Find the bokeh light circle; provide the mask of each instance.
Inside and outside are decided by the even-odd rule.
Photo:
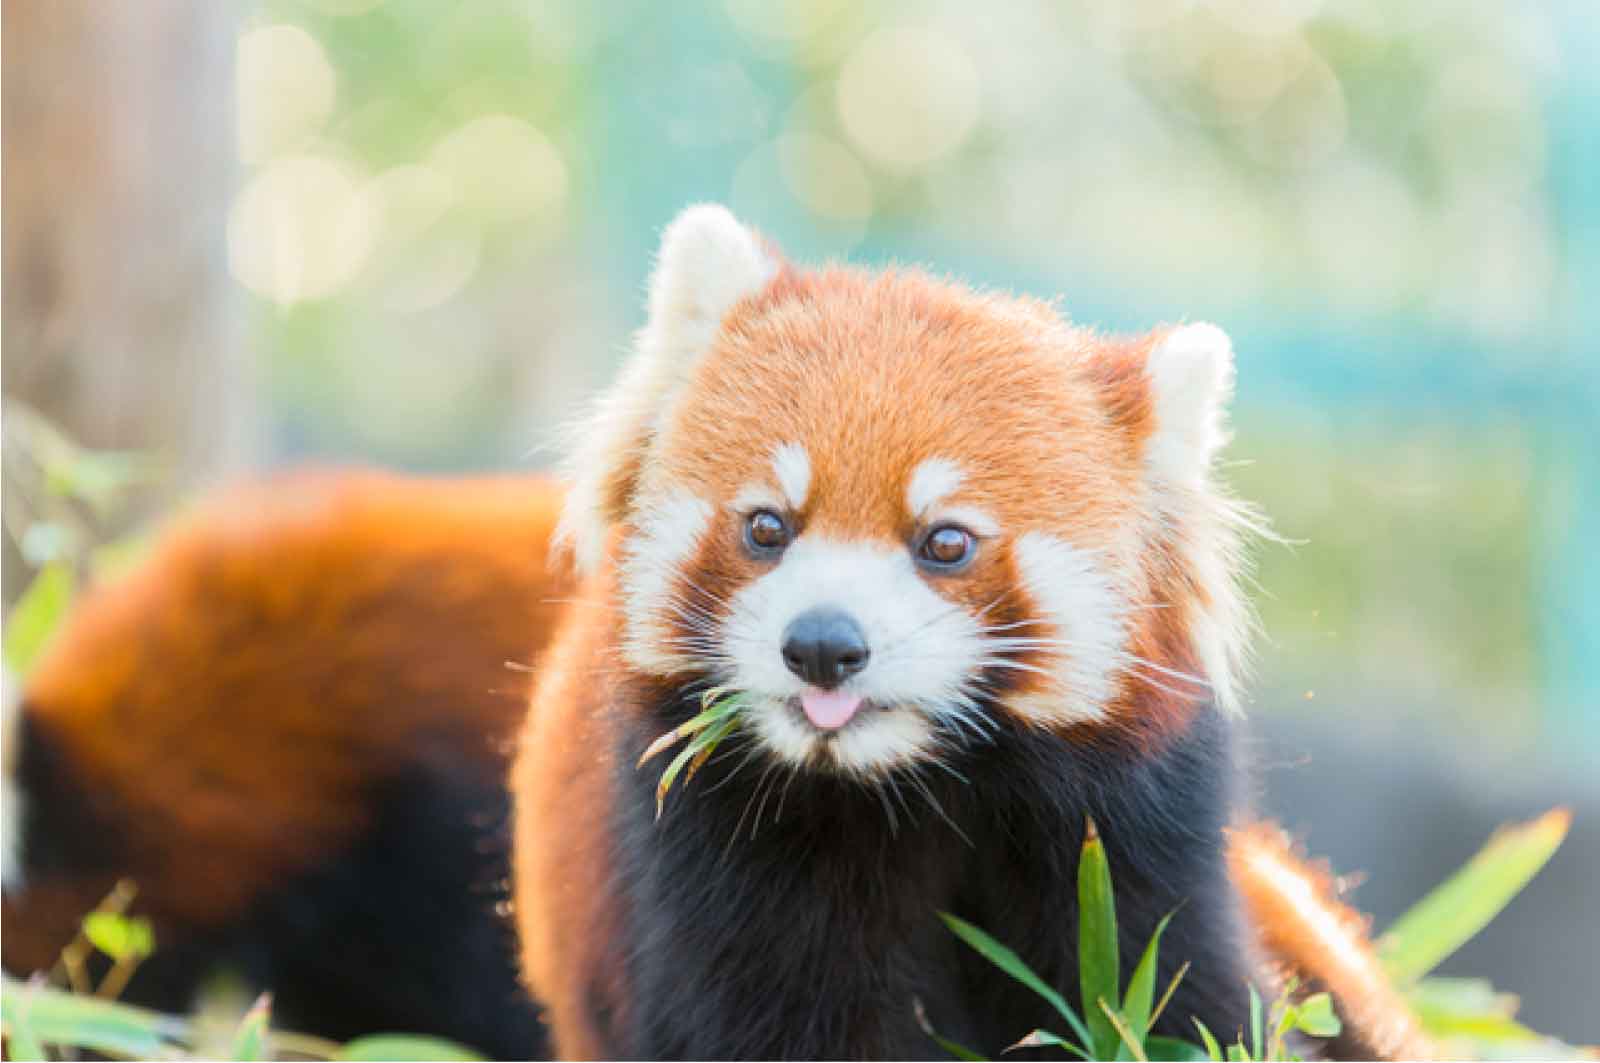
[[[445,136],[432,150],[430,164],[454,184],[467,210],[492,223],[521,219],[548,220],[558,213],[566,197],[568,181],[566,164],[550,140],[529,122],[511,115],[495,114],[475,118]]]
[[[921,169],[955,152],[974,130],[981,112],[981,85],[973,61],[953,38],[936,30],[897,28],[880,31],[867,38],[845,63],[839,75],[836,97],[838,116],[848,136],[865,155],[885,167],[907,172]]]
[[[337,160],[302,155],[271,164],[247,185],[230,212],[228,228],[229,264],[234,277],[251,292],[282,305],[329,297],[346,287],[359,273],[370,253],[379,224],[372,198],[363,194],[363,176]]]
[[[335,108],[337,77],[322,45],[305,30],[287,23],[250,29],[239,36],[236,55],[237,137],[240,161],[258,164],[307,141],[324,127]]]

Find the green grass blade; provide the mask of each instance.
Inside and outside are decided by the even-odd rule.
[[[659,778],[656,793],[656,820],[660,819],[664,811],[665,800],[677,776],[694,758],[698,751],[697,747],[691,744],[679,752],[668,765]]]
[[[24,998],[16,1009],[6,1008],[4,1026],[6,1058],[17,1061],[45,1061],[49,1057],[34,1031],[29,1016],[31,1002],[28,997],[38,986],[19,987],[6,990],[10,993],[20,991],[24,994]]]
[[[719,745],[738,725],[738,717],[730,715],[704,732],[704,739],[696,743],[697,752],[689,764],[684,779],[685,786],[706,763]]]
[[[127,916],[118,912],[101,910],[89,913],[80,924],[85,938],[98,950],[114,960],[142,959],[152,954],[156,945],[152,925],[148,919]]]
[[[1224,1059],[1224,1053],[1217,1039],[1201,1020],[1193,1017],[1191,1020],[1202,1040],[1203,1045],[1210,1059],[1216,1063],[1221,1063]]]
[[[1132,1055],[1136,1063],[1149,1063],[1141,1042],[1142,1038],[1136,1035],[1129,1026],[1125,1018],[1111,1008],[1105,999],[1101,998],[1097,1002],[1099,1009],[1110,1023],[1120,1040],[1116,1057],[1120,1059],[1124,1048]]]
[[[987,1058],[956,1042],[930,1031],[928,1035],[936,1044],[954,1058],[972,1063],[985,1063]]]
[[[451,1061],[476,1061],[485,1058],[462,1045],[440,1038],[418,1035],[379,1034],[361,1037],[346,1043],[337,1056],[338,1060],[357,1061],[420,1061],[428,1060]]]
[[[1191,968],[1191,962],[1186,960],[1174,974],[1162,996],[1155,1006],[1149,1018],[1149,1025],[1153,1027],[1163,1013],[1173,997],[1177,989]]]
[[[1467,1039],[1482,1056],[1541,1054],[1554,1058],[1557,1054],[1551,1041],[1515,1019],[1519,1001],[1514,995],[1497,992],[1487,980],[1431,977],[1423,979],[1407,993],[1407,1001],[1428,1035],[1440,1039]],[[1537,1045],[1544,1049],[1540,1054],[1529,1051]]]
[[[920,1029],[927,1036],[954,1058],[966,1061],[984,1061],[985,1057],[962,1045],[940,1035],[933,1027],[926,1014],[925,1008],[920,998],[913,998],[914,1017]]]
[[[1175,913],[1168,913],[1157,925],[1130,979],[1125,997],[1123,1012],[1131,1029],[1141,1039],[1147,1034],[1152,1021],[1152,1009],[1160,940],[1168,924]]]
[[[1004,1049],[1003,1054],[1022,1049],[1042,1047],[1054,1047],[1062,1049],[1083,1060],[1091,1059],[1079,1046],[1050,1031],[1037,1028],[1020,1040]]]
[[[24,677],[36,661],[65,616],[73,596],[76,582],[71,564],[58,561],[47,564],[40,570],[6,618],[3,642],[3,661],[14,676]]]
[[[229,1048],[229,1059],[248,1063],[266,1058],[268,1054],[267,1047],[268,1032],[271,1015],[271,993],[262,993],[250,1007],[240,1022],[232,1037]]]
[[[9,1029],[18,1018],[18,1009],[26,1005],[26,1022],[40,1043],[76,1047],[110,1055],[141,1057],[172,1055],[189,1034],[187,1024],[181,1019],[156,1012],[95,997],[72,994],[46,986],[30,987],[7,976],[0,985],[0,1015]]]
[[[721,716],[694,733],[688,744],[676,755],[663,772],[658,782],[656,793],[656,817],[658,821],[662,814],[666,797],[678,775],[687,767],[691,777],[720,741],[728,735],[738,724],[737,714],[725,711]]]
[[[1252,984],[1248,986],[1250,1001],[1250,1027],[1251,1037],[1250,1052],[1256,1058],[1264,1058],[1266,1054],[1264,1040],[1263,1001],[1256,987]]]
[[[940,913],[940,917],[957,936],[991,963],[1050,1003],[1069,1025],[1082,1048],[1088,1049],[1092,1046],[1088,1029],[1067,1001],[1041,979],[1010,949],[996,941],[980,929],[948,913]]]
[[[1145,1039],[1144,1046],[1147,1057],[1157,1063],[1192,1063],[1221,1058],[1220,1048],[1214,1057],[1208,1048],[1177,1038],[1161,1036],[1152,1036]]]
[[[1330,995],[1325,992],[1309,995],[1296,1005],[1294,1026],[1300,1032],[1314,1037],[1329,1038],[1338,1036],[1342,1031],[1342,1024],[1334,1010]]]
[[[1491,921],[1547,862],[1565,838],[1570,822],[1570,811],[1559,807],[1528,823],[1498,830],[1468,863],[1399,918],[1378,940],[1379,956],[1389,977],[1400,986],[1413,984],[1447,958]]]
[[[1105,1011],[1094,1004],[1103,998],[1112,1012],[1120,1006],[1120,973],[1115,908],[1110,872],[1103,843],[1093,821],[1089,819],[1080,856],[1077,879],[1079,907],[1079,954],[1080,998],[1091,1036],[1088,1046],[1097,1059],[1109,1059],[1116,1053],[1120,1038]]]
[[[729,695],[721,688],[713,688],[702,697],[703,710],[689,720],[652,741],[636,763],[636,769],[679,742],[735,715],[743,705],[743,699],[737,695]]]
[[[1470,1042],[1478,1058],[1508,1057],[1515,1054],[1534,1055],[1544,1058],[1558,1058],[1550,1039],[1513,1019],[1487,1015],[1480,1016],[1437,1013],[1424,1006],[1414,1006],[1415,1014],[1429,1036],[1440,1040],[1465,1040]],[[1530,1052],[1536,1045],[1544,1049],[1539,1052]]]

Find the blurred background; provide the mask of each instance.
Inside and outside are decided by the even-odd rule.
[[[4,3],[5,598],[11,602],[41,562],[118,540],[210,481],[283,462],[360,460],[423,470],[542,467],[553,430],[614,370],[642,316],[642,286],[659,229],[686,202],[721,199],[800,259],[925,263],[977,283],[1053,295],[1075,320],[1128,331],[1183,318],[1222,322],[1240,352],[1233,481],[1293,543],[1259,552],[1262,647],[1254,700],[1261,802],[1343,871],[1368,872],[1354,899],[1384,923],[1469,855],[1494,824],[1564,802],[1576,808],[1573,837],[1529,893],[1448,966],[1523,994],[1529,1024],[1576,1041],[1600,1042],[1593,1001],[1600,928],[1600,411],[1600,28],[1583,0],[1060,0],[860,4],[839,0],[489,0],[459,5],[410,0],[150,0],[137,4]],[[115,454],[76,466],[75,498],[52,489],[74,441]]]

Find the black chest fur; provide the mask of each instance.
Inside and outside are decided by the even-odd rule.
[[[1014,728],[953,764],[964,778],[936,770],[871,784],[773,766],[760,755],[741,765],[737,749],[712,762],[690,785],[675,787],[660,823],[654,821],[657,768],[630,770],[649,735],[630,735],[622,752],[615,828],[625,935],[621,956],[628,986],[627,1019],[610,1030],[614,1055],[659,1058],[924,1058],[943,1054],[917,1026],[917,1001],[940,1032],[991,1056],[1038,1026],[1068,1033],[1046,1004],[959,943],[936,916],[942,910],[961,916],[1017,950],[1034,970],[1074,1001],[1078,996],[1076,870],[1086,816],[1101,827],[1113,873],[1126,977],[1159,919],[1179,908],[1163,941],[1159,985],[1186,961],[1193,965],[1157,1030],[1193,1038],[1192,1014],[1221,1034],[1239,1027],[1245,1015],[1246,951],[1221,852],[1234,777],[1228,724],[1208,707],[1185,734],[1155,754],[1110,741],[1088,746]]]

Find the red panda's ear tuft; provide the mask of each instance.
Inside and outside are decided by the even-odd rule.
[[[609,528],[626,516],[636,492],[650,443],[695,366],[709,350],[728,312],[741,300],[764,289],[779,267],[770,247],[722,206],[704,203],[684,209],[665,230],[650,285],[648,321],[635,340],[634,352],[618,379],[575,429],[566,469],[571,484],[560,526],[558,539],[572,550],[581,570],[592,570],[603,558]]]
[[[1172,484],[1195,485],[1203,480],[1217,452],[1227,442],[1226,409],[1233,391],[1234,361],[1231,341],[1221,329],[1209,323],[1198,323],[1174,328],[1157,342],[1146,362],[1146,376],[1155,417],[1155,427],[1147,442],[1146,466],[1153,476]]]

